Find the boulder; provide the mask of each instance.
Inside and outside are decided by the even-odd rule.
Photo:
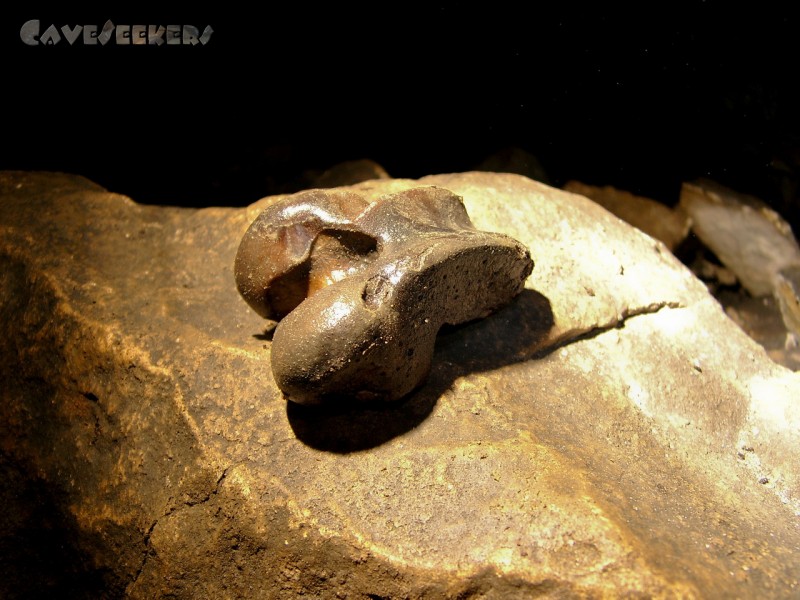
[[[565,190],[586,196],[625,221],[664,243],[672,252],[681,244],[688,234],[689,230],[689,217],[681,207],[671,208],[652,199],[636,195],[624,190],[620,190],[611,186],[594,186],[576,181],[569,181],[564,185]]]
[[[284,400],[270,374],[271,324],[251,311],[236,290],[232,267],[239,242],[253,219],[279,197],[267,197],[247,207],[194,209],[140,205],[75,175],[4,171],[0,176],[0,461],[5,479],[0,595],[28,597],[37,593],[65,596],[313,598],[747,597],[778,598],[795,594],[800,576],[798,516],[800,509],[800,377],[775,363],[727,317],[703,285],[661,244],[585,198],[513,174],[469,173],[365,182],[348,188],[369,198],[422,185],[442,186],[461,196],[476,228],[508,234],[527,245],[536,264],[520,297],[484,320],[440,332],[427,382],[403,402],[358,409],[299,406]]]
[[[683,182],[679,206],[683,208],[690,217],[692,230],[717,256],[724,265],[733,272],[747,291],[755,297],[774,295],[776,280],[782,270],[800,266],[800,248],[788,222],[758,198],[729,189],[713,181],[703,179],[693,182]]]

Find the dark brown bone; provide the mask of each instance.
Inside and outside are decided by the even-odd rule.
[[[245,234],[236,259],[237,284],[243,296],[260,315],[272,318],[285,316],[275,329],[271,350],[273,376],[289,400],[308,405],[342,398],[366,401],[399,399],[420,385],[429,371],[437,332],[444,323],[455,325],[486,316],[518,295],[534,265],[526,247],[508,236],[474,230],[460,198],[443,188],[424,187],[385,196],[371,204],[352,193],[314,190],[293,196],[265,210]]]
[[[238,289],[250,306],[262,317],[280,320],[311,293],[335,280],[336,265],[357,270],[360,257],[367,257],[375,247],[375,239],[357,230],[353,225],[354,219],[369,205],[360,195],[339,191],[311,190],[288,198],[265,209],[247,230],[238,249],[234,269]]]

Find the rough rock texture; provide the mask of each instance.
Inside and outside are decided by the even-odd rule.
[[[655,238],[661,240],[673,252],[686,237],[689,230],[689,218],[685,211],[679,207],[673,209],[651,199],[609,186],[599,187],[586,184],[576,181],[568,181],[563,188],[568,191],[586,196],[599,204],[620,218]]]
[[[0,177],[0,463],[13,491],[5,489],[0,597],[18,597],[45,590],[77,596],[177,597],[444,598],[616,597],[786,597],[796,595],[800,573],[798,514],[800,510],[800,377],[776,364],[725,315],[703,286],[662,245],[583,198],[513,175],[474,173],[367,182],[353,188],[369,196],[432,183],[461,194],[476,228],[508,234],[528,245],[537,265],[521,297],[494,316],[441,335],[428,382],[405,402],[379,410],[327,412],[286,403],[269,375],[270,334],[236,292],[232,270],[237,245],[248,225],[273,198],[245,208],[194,210],[140,206],[76,176],[40,173],[2,173]]]
[[[788,330],[794,338],[795,346],[797,343],[797,337],[800,336],[800,265],[794,265],[783,269],[778,272],[775,279],[775,284],[774,295],[779,305],[783,320]]]
[[[787,337],[788,331],[776,299],[770,296],[755,298],[741,288],[730,290],[726,289],[718,292],[715,296],[723,307],[727,315],[744,331],[753,339],[764,347],[769,357],[774,361],[794,371],[800,370],[800,346],[794,346],[791,339]]]
[[[680,206],[690,215],[692,231],[719,257],[720,261],[736,275],[745,289],[755,297],[772,295],[775,288],[775,278],[783,268],[800,266],[800,248],[788,222],[756,197],[736,192],[709,180],[702,180],[681,185]]]

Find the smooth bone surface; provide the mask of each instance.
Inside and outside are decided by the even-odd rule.
[[[252,308],[264,317],[279,320],[272,339],[271,360],[274,379],[289,400],[304,404],[321,404],[339,400],[382,401],[401,399],[423,382],[430,368],[436,336],[442,324],[456,325],[489,315],[519,294],[534,265],[528,250],[521,243],[506,235],[475,230],[460,198],[445,188],[423,187],[388,195],[371,204],[352,192],[313,190],[292,196],[264,210],[245,234],[236,257],[235,272],[239,291]]]

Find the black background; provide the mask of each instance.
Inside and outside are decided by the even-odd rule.
[[[186,205],[244,205],[286,186],[305,169],[321,169],[347,159],[372,158],[398,178],[467,170],[504,146],[518,146],[538,157],[554,186],[573,178],[597,185],[609,184],[674,204],[681,181],[703,176],[758,195],[787,214],[793,210],[791,185],[800,169],[799,64],[798,22],[777,6],[759,3],[742,10],[720,1],[677,4],[640,3],[636,9],[528,4],[527,11],[492,2],[473,8],[441,2],[422,10],[394,6],[346,8],[339,5],[286,7],[184,13],[138,12],[19,11],[2,23],[4,133],[0,147],[0,168],[57,170],[78,173],[141,202]],[[19,26],[32,17],[46,25],[122,23],[212,25],[214,32],[207,46],[85,46],[80,43],[30,47],[20,41]]]

